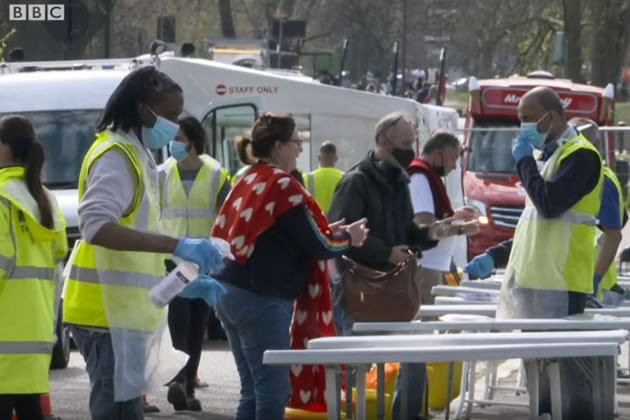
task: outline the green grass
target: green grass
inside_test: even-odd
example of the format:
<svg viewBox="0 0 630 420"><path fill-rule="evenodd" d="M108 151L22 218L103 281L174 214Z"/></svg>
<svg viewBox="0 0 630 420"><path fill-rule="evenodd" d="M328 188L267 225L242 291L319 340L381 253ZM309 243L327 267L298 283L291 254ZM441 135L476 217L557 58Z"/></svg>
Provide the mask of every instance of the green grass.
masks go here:
<svg viewBox="0 0 630 420"><path fill-rule="evenodd" d="M461 110L462 115L465 115L466 110L468 103L469 94L466 92L459 92L449 91L446 95L444 106L446 107L453 108L457 110Z"/></svg>
<svg viewBox="0 0 630 420"><path fill-rule="evenodd" d="M615 124L623 120L627 125L630 125L630 102L626 102L622 103L618 101L615 105Z"/></svg>

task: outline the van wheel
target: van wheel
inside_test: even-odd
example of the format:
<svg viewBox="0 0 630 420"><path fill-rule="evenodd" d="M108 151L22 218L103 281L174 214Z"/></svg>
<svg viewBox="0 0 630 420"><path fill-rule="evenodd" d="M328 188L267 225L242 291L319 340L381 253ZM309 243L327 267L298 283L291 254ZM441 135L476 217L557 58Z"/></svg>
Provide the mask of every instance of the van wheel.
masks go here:
<svg viewBox="0 0 630 420"><path fill-rule="evenodd" d="M63 301L60 301L57 320L57 324L55 330L55 334L57 338L56 342L53 348L51 363L51 369L64 369L68 366L70 358L71 344L70 331L68 327L63 324Z"/></svg>

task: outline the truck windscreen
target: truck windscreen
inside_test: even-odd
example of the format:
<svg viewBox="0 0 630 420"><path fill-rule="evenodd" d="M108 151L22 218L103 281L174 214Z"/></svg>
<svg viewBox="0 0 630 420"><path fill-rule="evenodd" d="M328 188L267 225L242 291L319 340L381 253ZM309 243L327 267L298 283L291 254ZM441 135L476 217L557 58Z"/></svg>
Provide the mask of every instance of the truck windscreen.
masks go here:
<svg viewBox="0 0 630 420"><path fill-rule="evenodd" d="M470 152L467 168L468 171L476 172L497 173L516 173L516 167L512 155L512 149L518 135L514 129L518 129L518 124L500 123L477 123L474 128L476 130L471 133ZM502 132L501 128L510 128ZM484 128L490 129L487 131L483 131Z"/></svg>
<svg viewBox="0 0 630 420"><path fill-rule="evenodd" d="M96 126L103 110L69 110L60 111L16 112L29 118L33 122L40 142L45 150L46 158L42 174L42 181L48 189L77 189L80 170L84 156L94 140Z"/></svg>

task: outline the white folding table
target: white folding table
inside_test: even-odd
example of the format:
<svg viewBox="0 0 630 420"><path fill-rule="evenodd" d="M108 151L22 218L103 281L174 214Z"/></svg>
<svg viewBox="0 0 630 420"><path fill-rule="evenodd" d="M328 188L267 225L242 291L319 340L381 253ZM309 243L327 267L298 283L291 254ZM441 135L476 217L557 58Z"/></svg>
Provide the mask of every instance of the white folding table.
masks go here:
<svg viewBox="0 0 630 420"><path fill-rule="evenodd" d="M360 334L379 334L383 335L398 334L429 334L435 332L458 332L462 331L477 332L490 331L501 332L518 330L531 331L580 331L630 329L630 318L619 318L606 315L588 314L582 314L563 319L494 319L482 316L466 315L444 315L441 321L383 322L358 322L353 325L353 332ZM484 405L514 405L503 401L493 401L493 390L511 390L517 393L527 391L524 387L522 367L519 371L516 387L497 386L497 362L489 361L485 384L485 388L481 399L474 399L476 378L475 361L468 362L464 361L460 391L461 396L458 404L456 417L459 418L465 407L469 413L473 403ZM627 379L618 379L618 383L626 383ZM464 397L468 393L468 398Z"/></svg>
<svg viewBox="0 0 630 420"><path fill-rule="evenodd" d="M389 362L407 363L452 362L463 360L502 360L508 358L517 358L535 360L571 357L594 357L596 383L606 384L605 389L593 389L598 395L594 400L599 419L605 420L612 419L614 415L614 406L603 406L600 393L609 392L614 383L610 384L610 370L614 371L614 365L606 362L609 358L615 358L617 351L617 344L613 342L589 343L518 344L496 345L465 345L395 348L391 347L375 348L352 348L317 350L313 349L299 350L269 350L264 353L263 363L275 365L324 365L326 377L326 400L329 419L340 419L340 386L338 374L338 367L343 364L357 367L357 416L359 420L365 420L366 404L365 373L372 364L383 364ZM553 391L552 404L552 420L562 420L559 368L556 363L550 371L551 387ZM529 393L530 419L537 419L539 406L538 391ZM537 364L531 363L531 388L537 390ZM402 395L401 418L407 418L405 399L409 396Z"/></svg>

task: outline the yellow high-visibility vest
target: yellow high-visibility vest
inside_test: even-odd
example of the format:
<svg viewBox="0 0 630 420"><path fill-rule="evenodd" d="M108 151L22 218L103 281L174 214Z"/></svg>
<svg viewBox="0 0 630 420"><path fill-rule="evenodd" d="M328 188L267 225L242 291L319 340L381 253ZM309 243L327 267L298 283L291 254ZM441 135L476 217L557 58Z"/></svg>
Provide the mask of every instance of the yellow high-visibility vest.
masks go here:
<svg viewBox="0 0 630 420"><path fill-rule="evenodd" d="M517 225L512 248L505 276L507 281L513 277L518 287L542 290L563 290L589 294L593 292L596 219L600 209L603 180L603 172L600 171L598 183L595 188L579 200L574 206L559 217L550 219L542 217L530 199L526 196L526 205ZM548 181L557 172L563 160L579 150L586 149L598 152L583 136L576 136L560 145L545 164L541 173L542 178Z"/></svg>
<svg viewBox="0 0 630 420"><path fill-rule="evenodd" d="M225 183L229 182L227 171L221 167L220 163L207 155L200 155L203 164L195 179L188 196L183 186L176 159L170 158L160 167L159 173L162 211L161 216L162 225L165 233L175 237L208 238L218 213L218 196Z"/></svg>
<svg viewBox="0 0 630 420"><path fill-rule="evenodd" d="M600 283L597 295L598 300L602 298L602 290L609 290L618 282L618 275L615 261L613 261L603 277ZM616 188L619 198L619 208L621 223L623 225L623 218L625 207L623 199L623 194L621 184L613 171L608 167L604 166L603 171L605 177L612 181Z"/></svg>
<svg viewBox="0 0 630 420"><path fill-rule="evenodd" d="M140 331L155 331L166 310L155 307L148 297L148 291L164 277L165 271L164 262L166 255L154 253L127 251L116 251L90 244L82 240L79 244L73 259L64 297L64 322L89 327L116 328ZM160 210L159 204L158 179L150 180L144 168L152 162L152 158L139 142L117 133L108 130L98 133L97 138L87 153L82 165L79 181L79 203L83 199L89 171L96 160L109 150L115 148L123 153L129 163L136 178L137 186L131 212L120 220L120 225L140 232L161 233L159 218Z"/></svg>
<svg viewBox="0 0 630 420"><path fill-rule="evenodd" d="M2 238L0 244L0 327L0 394L40 394L49 392L49 371L54 338L54 312L55 266L66 254L68 247L65 231L66 224L53 196L47 190L53 213L54 228L50 229L41 225L38 205L29 192L25 180L25 168L18 167L0 168L0 228Z"/></svg>
<svg viewBox="0 0 630 420"><path fill-rule="evenodd" d="M306 175L305 180L305 187L307 190L315 200L321 209L326 213L330 206L337 185L345 173L335 168L320 168Z"/></svg>

